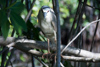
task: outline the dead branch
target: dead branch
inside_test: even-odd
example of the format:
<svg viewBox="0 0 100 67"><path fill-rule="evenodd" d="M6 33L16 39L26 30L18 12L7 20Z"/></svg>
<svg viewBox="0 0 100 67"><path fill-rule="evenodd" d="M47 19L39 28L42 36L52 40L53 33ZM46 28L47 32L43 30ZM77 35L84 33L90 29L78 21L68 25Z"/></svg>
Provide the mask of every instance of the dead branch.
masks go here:
<svg viewBox="0 0 100 67"><path fill-rule="evenodd" d="M100 62L100 60L95 60L92 58L81 57L69 56L62 56L63 59L69 61L67 60L71 61L82 62Z"/></svg>
<svg viewBox="0 0 100 67"><path fill-rule="evenodd" d="M10 37L8 37L5 41L3 37L0 37L0 45L2 46L6 46L12 44L16 44L12 46L22 51L33 54L33 55L40 56L40 58L43 54L41 52L34 50L30 49L32 48L39 49L43 49L47 50L48 46L47 48L47 42L38 41L25 39ZM78 49L73 47L69 47L64 51L64 55L65 54L69 53L70 54L79 56L92 59L91 61L94 61L92 62L96 61L100 61L100 53L95 53L87 51L82 49ZM50 44L50 50L55 51L56 51L56 46L54 44ZM61 45L61 50L66 46L62 45ZM74 59L73 60L77 59L75 60L79 60L78 59L76 58ZM90 60L83 60L85 61L89 61ZM80 60L81 62L83 59ZM71 60L73 59L69 59ZM64 58L65 60L65 57Z"/></svg>

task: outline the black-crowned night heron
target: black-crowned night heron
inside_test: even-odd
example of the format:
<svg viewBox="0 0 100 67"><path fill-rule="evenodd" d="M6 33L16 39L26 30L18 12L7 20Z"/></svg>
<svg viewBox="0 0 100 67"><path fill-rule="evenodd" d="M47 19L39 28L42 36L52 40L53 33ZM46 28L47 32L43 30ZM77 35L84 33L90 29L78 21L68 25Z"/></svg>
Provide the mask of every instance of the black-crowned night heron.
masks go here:
<svg viewBox="0 0 100 67"><path fill-rule="evenodd" d="M49 39L51 43L55 43L56 41L56 35L57 29L56 22L57 24L56 16L53 10L54 9L49 8L51 7L46 6L42 6L40 10L39 9L38 18L39 26L41 29L44 35L47 39L48 43L48 53L50 53L49 44Z"/></svg>

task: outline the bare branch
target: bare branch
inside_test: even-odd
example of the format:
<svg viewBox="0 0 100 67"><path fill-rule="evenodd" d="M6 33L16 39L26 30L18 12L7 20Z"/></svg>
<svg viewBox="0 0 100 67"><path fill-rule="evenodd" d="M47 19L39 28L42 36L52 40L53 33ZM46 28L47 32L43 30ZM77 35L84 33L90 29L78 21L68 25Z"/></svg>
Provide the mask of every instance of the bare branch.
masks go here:
<svg viewBox="0 0 100 67"><path fill-rule="evenodd" d="M92 24L100 21L100 19L98 20L93 21L87 25L75 36L67 45L61 52L62 54L67 47L68 49L68 45L69 47L74 40L75 42L75 40L86 28Z"/></svg>
<svg viewBox="0 0 100 67"><path fill-rule="evenodd" d="M41 52L35 50L29 49L31 48L42 49L46 49L46 51L48 47L47 46L47 42L37 41L25 39L24 40L19 38L18 40L18 38L8 37L5 41L2 36L1 38L0 36L0 44L1 46L5 46L9 44L10 43L15 42L15 44L16 45L12 46L22 51L33 54L34 55L40 57L43 55ZM74 55L75 55L83 57L92 58L93 63L95 61L100 61L100 53L95 53L87 51L82 49L78 49L73 47L69 47L64 51L65 55L67 53ZM55 44L50 44L50 50L55 51L56 51L56 46L53 45ZM61 48L62 49L66 46L61 45L60 49Z"/></svg>
<svg viewBox="0 0 100 67"><path fill-rule="evenodd" d="M25 19L25 22L27 22L29 18L29 16L30 16L32 11L32 7L33 7L36 0L33 0L32 5Z"/></svg>
<svg viewBox="0 0 100 67"><path fill-rule="evenodd" d="M94 9L100 10L100 8L98 8L87 4L85 5Z"/></svg>
<svg viewBox="0 0 100 67"><path fill-rule="evenodd" d="M95 60L92 58L81 57L69 56L62 56L63 59L69 61L67 60L71 61L84 62L96 62L100 61L100 60Z"/></svg>
<svg viewBox="0 0 100 67"><path fill-rule="evenodd" d="M37 57L34 56L36 59L46 67L50 67L46 64L41 60Z"/></svg>
<svg viewBox="0 0 100 67"><path fill-rule="evenodd" d="M61 67L65 67L61 62L60 63Z"/></svg>
<svg viewBox="0 0 100 67"><path fill-rule="evenodd" d="M40 52L35 50L31 49L31 46L30 48L26 47L20 43L16 43L16 45L14 47L24 52L32 54L36 56L40 57L44 54Z"/></svg>

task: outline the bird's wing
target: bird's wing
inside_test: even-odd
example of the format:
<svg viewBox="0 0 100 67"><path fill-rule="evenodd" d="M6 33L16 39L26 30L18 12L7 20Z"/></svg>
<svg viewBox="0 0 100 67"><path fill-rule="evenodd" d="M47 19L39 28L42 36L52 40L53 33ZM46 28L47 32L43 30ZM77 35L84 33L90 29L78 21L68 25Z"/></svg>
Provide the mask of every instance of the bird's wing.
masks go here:
<svg viewBox="0 0 100 67"><path fill-rule="evenodd" d="M51 24L52 25L54 30L57 31L57 28L54 21L52 21Z"/></svg>
<svg viewBox="0 0 100 67"><path fill-rule="evenodd" d="M53 28L57 33L57 23L56 16L54 15L53 19L51 23L51 24L53 27Z"/></svg>

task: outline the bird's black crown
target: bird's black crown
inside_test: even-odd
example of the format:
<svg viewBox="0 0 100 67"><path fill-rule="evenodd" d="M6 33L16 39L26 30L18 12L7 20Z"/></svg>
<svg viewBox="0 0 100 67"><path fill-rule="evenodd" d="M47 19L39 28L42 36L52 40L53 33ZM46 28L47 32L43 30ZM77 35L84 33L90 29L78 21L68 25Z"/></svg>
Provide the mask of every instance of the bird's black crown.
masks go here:
<svg viewBox="0 0 100 67"><path fill-rule="evenodd" d="M51 7L48 6L42 6L42 9L49 8Z"/></svg>

